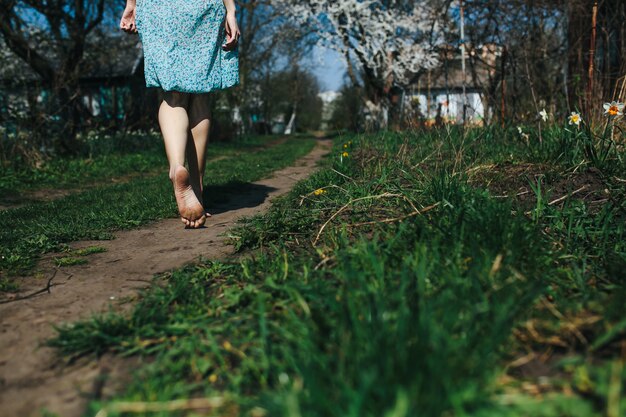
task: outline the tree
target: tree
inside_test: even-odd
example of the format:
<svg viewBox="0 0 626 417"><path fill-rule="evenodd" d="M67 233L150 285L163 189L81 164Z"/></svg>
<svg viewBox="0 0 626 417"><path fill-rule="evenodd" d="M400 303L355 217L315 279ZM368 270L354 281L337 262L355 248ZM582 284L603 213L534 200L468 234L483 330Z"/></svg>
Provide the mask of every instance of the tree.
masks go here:
<svg viewBox="0 0 626 417"><path fill-rule="evenodd" d="M88 35L103 21L105 13L105 0L0 0L0 35L10 50L27 64L37 75L45 87L49 88L55 100L54 113L64 121L60 137L61 147L68 152L75 152L75 139L78 127L80 101L79 90L79 77L84 65L84 56Z"/></svg>
<svg viewBox="0 0 626 417"><path fill-rule="evenodd" d="M316 0L275 0L281 9L288 12L290 19L312 28L321 43L340 52L344 58L348 67L348 73L354 85L359 84L358 72L363 84L367 107L378 124L383 127L387 125L388 94L392 85L407 86L420 71L436 66L438 61L435 46L440 40L441 28L440 15L430 2L422 1L407 2L372 0L348 0L338 1Z"/></svg>
<svg viewBox="0 0 626 417"><path fill-rule="evenodd" d="M626 71L626 3L622 0L610 0L600 1L596 10L596 42L592 44L594 2L586 0L465 0L467 26L466 41L471 45L496 44L507 50L502 60L493 67L495 76L492 83L487 90L492 106L501 108L500 115L507 118L535 119L537 112L545 106L555 111L560 110L563 116L575 109L583 110L598 109L598 102L611 99ZM475 62L481 58L472 56L469 63ZM588 79L591 62L593 78ZM516 111L506 111L505 106L509 108Z"/></svg>

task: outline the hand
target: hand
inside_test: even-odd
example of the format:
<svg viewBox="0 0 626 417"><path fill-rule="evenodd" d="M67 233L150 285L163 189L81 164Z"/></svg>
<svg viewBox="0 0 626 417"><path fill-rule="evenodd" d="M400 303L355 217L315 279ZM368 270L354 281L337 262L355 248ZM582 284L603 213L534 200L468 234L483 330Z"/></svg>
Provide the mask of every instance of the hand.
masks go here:
<svg viewBox="0 0 626 417"><path fill-rule="evenodd" d="M136 20L136 5L128 5L125 9L122 16L120 24L120 29L127 33L132 34L137 33Z"/></svg>
<svg viewBox="0 0 626 417"><path fill-rule="evenodd" d="M222 46L223 51L232 51L237 47L240 35L241 35L238 25L236 17L234 13L227 13L226 18L225 24L226 38L226 42Z"/></svg>

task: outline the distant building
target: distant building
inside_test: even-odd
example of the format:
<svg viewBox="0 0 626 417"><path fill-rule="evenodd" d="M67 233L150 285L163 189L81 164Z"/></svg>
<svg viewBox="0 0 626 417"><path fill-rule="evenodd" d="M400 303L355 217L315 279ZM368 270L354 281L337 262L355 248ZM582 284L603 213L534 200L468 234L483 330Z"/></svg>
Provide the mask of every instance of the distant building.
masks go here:
<svg viewBox="0 0 626 417"><path fill-rule="evenodd" d="M318 96L322 101L323 105L322 114L322 119L320 127L321 130L328 130L330 121L331 121L333 114L335 101L340 97L341 97L341 93L334 91L327 91L318 94Z"/></svg>
<svg viewBox="0 0 626 417"><path fill-rule="evenodd" d="M83 72L79 78L80 98L82 105L82 119L85 124L108 124L140 127L145 121L146 115L156 114L158 103L158 92L146 89L143 72L143 56L142 49L137 37L121 36L117 35L106 38L91 39L90 44L85 53ZM0 42L0 105L0 121L8 122L18 112L27 114L31 107L36 106L41 110L55 106L55 102L52 91L26 63L11 53L6 46ZM55 114L51 111L46 113Z"/></svg>
<svg viewBox="0 0 626 417"><path fill-rule="evenodd" d="M468 47L466 62L465 98L463 94L463 85L464 79L461 56L458 48L449 48L442 53L441 66L422 75L417 83L413 84L408 90L405 102L419 117L429 121L462 123L464 115L464 106L466 122L479 123L491 117L491 110L485 95L493 84L496 73L498 59L501 54L501 49L494 45L486 45L476 48Z"/></svg>

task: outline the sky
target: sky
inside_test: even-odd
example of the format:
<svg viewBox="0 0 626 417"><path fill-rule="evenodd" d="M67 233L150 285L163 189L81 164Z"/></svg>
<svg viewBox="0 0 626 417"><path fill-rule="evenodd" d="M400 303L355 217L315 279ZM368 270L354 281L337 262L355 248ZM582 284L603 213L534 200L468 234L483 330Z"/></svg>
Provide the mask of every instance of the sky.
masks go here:
<svg viewBox="0 0 626 417"><path fill-rule="evenodd" d="M318 45L314 50L312 56L306 63L307 67L313 72L319 81L321 91L338 91L343 84L346 71L346 66L341 56L335 51Z"/></svg>

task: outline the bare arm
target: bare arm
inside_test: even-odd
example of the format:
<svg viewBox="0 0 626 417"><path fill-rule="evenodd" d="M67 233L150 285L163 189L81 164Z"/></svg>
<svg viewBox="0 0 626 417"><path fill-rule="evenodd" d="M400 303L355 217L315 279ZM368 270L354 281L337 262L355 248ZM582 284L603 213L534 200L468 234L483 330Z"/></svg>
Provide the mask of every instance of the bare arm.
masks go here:
<svg viewBox="0 0 626 417"><path fill-rule="evenodd" d="M221 47L226 51L230 51L236 48L240 37L240 32L237 21L236 15L235 0L223 0L224 5L226 9L227 14L226 15L225 27L226 31L226 39L225 44Z"/></svg>
<svg viewBox="0 0 626 417"><path fill-rule="evenodd" d="M224 5L228 14L235 14L235 9L236 11L235 5L235 1L233 0L223 0Z"/></svg>
<svg viewBox="0 0 626 417"><path fill-rule="evenodd" d="M127 0L126 5L122 18L120 22L120 29L128 33L137 33L136 22L136 0Z"/></svg>

